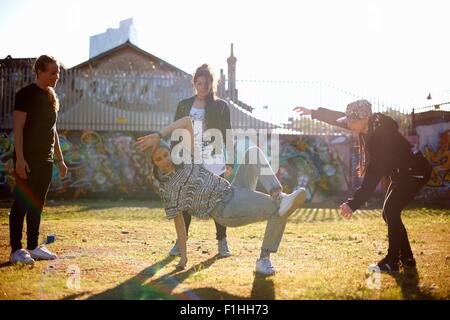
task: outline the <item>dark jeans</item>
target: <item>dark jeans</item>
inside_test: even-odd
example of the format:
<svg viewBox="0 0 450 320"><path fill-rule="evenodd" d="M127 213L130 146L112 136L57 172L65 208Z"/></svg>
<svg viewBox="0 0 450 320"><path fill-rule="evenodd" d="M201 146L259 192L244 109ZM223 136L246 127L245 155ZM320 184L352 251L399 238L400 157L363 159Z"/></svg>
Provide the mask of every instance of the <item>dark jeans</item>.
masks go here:
<svg viewBox="0 0 450 320"><path fill-rule="evenodd" d="M214 221L216 228L216 239L219 241L225 238L226 238L226 227ZM186 233L188 233L188 230L190 225L191 219L191 215L185 211L184 213L183 211L183 216L185 221Z"/></svg>
<svg viewBox="0 0 450 320"><path fill-rule="evenodd" d="M226 227L214 221L216 229L216 238L218 241L222 240L227 237L226 232ZM188 212L184 211L182 214L185 222L186 232L187 235L191 221L191 216ZM224 177L224 174L222 174L221 177Z"/></svg>
<svg viewBox="0 0 450 320"><path fill-rule="evenodd" d="M27 173L27 179L21 179L16 174L16 185L14 189L14 200L12 208L10 212L9 220L10 232L10 244L12 252L22 248L22 233L25 216L27 223L27 249L31 250L35 249L38 245L39 230L41 215L51 180L53 163L49 161L32 161L27 160L31 172Z"/></svg>
<svg viewBox="0 0 450 320"><path fill-rule="evenodd" d="M431 172L431 166L429 172L425 171L422 178L416 178L409 176L404 176L392 181L387 190L383 207L383 218L388 226L388 234L389 244L387 257L392 261L396 261L400 258L404 259L413 258L413 255L406 230L401 218L401 213L408 203L412 201L421 188L428 182Z"/></svg>

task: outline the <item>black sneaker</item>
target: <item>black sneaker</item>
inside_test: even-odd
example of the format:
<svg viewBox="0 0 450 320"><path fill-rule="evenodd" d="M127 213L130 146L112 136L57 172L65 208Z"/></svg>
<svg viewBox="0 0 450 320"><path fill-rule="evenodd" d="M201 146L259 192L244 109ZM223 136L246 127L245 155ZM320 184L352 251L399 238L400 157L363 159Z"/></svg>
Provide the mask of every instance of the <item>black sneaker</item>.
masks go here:
<svg viewBox="0 0 450 320"><path fill-rule="evenodd" d="M384 258L376 264L373 264L369 265L368 270L374 272L398 272L399 270L399 263L387 258Z"/></svg>
<svg viewBox="0 0 450 320"><path fill-rule="evenodd" d="M405 258L407 259L400 258L400 263L403 268L416 268L416 260L413 258Z"/></svg>

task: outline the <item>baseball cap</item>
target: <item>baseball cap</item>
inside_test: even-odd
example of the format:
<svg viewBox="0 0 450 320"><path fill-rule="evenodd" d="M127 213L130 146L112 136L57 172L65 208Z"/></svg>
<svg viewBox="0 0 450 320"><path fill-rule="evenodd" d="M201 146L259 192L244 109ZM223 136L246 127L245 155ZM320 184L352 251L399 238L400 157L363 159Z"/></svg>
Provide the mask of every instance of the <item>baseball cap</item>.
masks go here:
<svg viewBox="0 0 450 320"><path fill-rule="evenodd" d="M350 121L353 121L366 118L371 116L372 114L371 103L364 99L360 100L357 100L347 105L346 110L346 114L345 116L338 119L337 118L337 122L346 123Z"/></svg>

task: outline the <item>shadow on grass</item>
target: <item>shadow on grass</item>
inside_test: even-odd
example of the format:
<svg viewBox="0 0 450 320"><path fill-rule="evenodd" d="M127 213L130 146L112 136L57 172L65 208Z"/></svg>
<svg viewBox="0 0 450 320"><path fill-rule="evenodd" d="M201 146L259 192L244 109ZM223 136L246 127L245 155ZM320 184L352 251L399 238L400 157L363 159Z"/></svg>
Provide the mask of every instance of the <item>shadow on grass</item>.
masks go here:
<svg viewBox="0 0 450 320"><path fill-rule="evenodd" d="M129 209L130 207L146 209L154 209L163 208L160 201L150 200L145 201L143 200L126 201L122 201L118 200L114 200L86 201L78 201L74 202L68 201L67 202L57 201L53 202L49 200L46 204L47 207L58 207L62 205L70 205L74 203L80 207L75 210L71 211L80 213L83 212L88 212L92 210L96 210L116 208L120 208Z"/></svg>
<svg viewBox="0 0 450 320"><path fill-rule="evenodd" d="M339 210L335 208L306 208L302 207L294 212L290 218L289 223L308 223L331 222L336 222L345 220L341 216ZM439 216L450 216L450 212L447 210L422 208L418 209L408 208L404 210L407 212L407 217L429 217L431 218ZM382 213L381 209L366 209L359 209L352 217L353 221L362 220L367 220L382 219L381 215Z"/></svg>
<svg viewBox="0 0 450 320"><path fill-rule="evenodd" d="M156 299L169 299L170 297L164 292L153 286L145 284L145 282L156 274L163 267L173 261L176 258L172 256L168 256L168 257L141 271L140 273L121 284L116 287L107 290L98 294L89 297L88 300L133 300Z"/></svg>
<svg viewBox="0 0 450 320"><path fill-rule="evenodd" d="M211 287L191 289L173 295L173 290L192 275L210 267L216 261L221 258L215 256L200 263L184 271L176 269L157 278L149 282L146 281L151 278L161 269L176 258L170 256L143 270L139 274L117 286L95 295L90 296L87 300L133 300L156 299L164 299L171 300L175 299L188 300L207 300L211 299L218 300L239 300L248 299L248 297L234 295ZM275 299L274 287L273 280L269 277L265 277L255 273L252 291L250 299ZM64 299L75 299L87 293L85 293L65 297Z"/></svg>
<svg viewBox="0 0 450 320"><path fill-rule="evenodd" d="M255 276L250 297L247 297L231 294L225 291L221 291L215 288L210 287L202 288L198 288L190 290L189 289L189 293L196 295L198 299L207 300L272 300L276 299L275 298L274 284L271 276L268 277L255 273ZM187 291L186 291L178 295L175 296L180 299L186 299Z"/></svg>
<svg viewBox="0 0 450 320"><path fill-rule="evenodd" d="M111 300L109 299L130 300L157 299L192 299L196 300L200 298L191 291L187 291L181 295L172 295L172 291L181 283L193 274L210 267L218 258L217 256L211 258L198 264L193 266L187 270L181 272L176 269L154 280L147 282L147 280L154 276L160 269L175 259L175 257L170 256L143 270L139 274L116 287L92 296L87 299L92 300Z"/></svg>
<svg viewBox="0 0 450 320"><path fill-rule="evenodd" d="M131 206L135 207L148 208L163 208L159 199L149 199L123 200L119 197L115 199L70 199L66 200L62 199L54 200L51 199L46 201L45 207L73 206L74 205L82 207L78 210L75 210L75 212L81 212L98 209L119 208L128 208ZM11 209L13 202L13 198L9 199L4 199L0 200L0 208L7 209Z"/></svg>
<svg viewBox="0 0 450 320"><path fill-rule="evenodd" d="M401 289L404 299L411 300L435 300L436 298L428 293L421 291L419 285L419 281L420 277L416 268L409 268L402 272L394 274L387 274L392 277L396 280L397 284Z"/></svg>
<svg viewBox="0 0 450 320"><path fill-rule="evenodd" d="M84 296L90 293L92 291L84 291L86 292L82 292L70 295L63 298L62 300L75 300Z"/></svg>
<svg viewBox="0 0 450 320"><path fill-rule="evenodd" d="M7 267L13 266L11 265L13 264L9 261L5 261L7 262L4 262L0 264L0 269Z"/></svg>
<svg viewBox="0 0 450 320"><path fill-rule="evenodd" d="M275 298L275 291L274 287L273 278L270 276L266 276L259 274L255 272L255 277L253 283L251 295L250 299L255 300L274 300Z"/></svg>

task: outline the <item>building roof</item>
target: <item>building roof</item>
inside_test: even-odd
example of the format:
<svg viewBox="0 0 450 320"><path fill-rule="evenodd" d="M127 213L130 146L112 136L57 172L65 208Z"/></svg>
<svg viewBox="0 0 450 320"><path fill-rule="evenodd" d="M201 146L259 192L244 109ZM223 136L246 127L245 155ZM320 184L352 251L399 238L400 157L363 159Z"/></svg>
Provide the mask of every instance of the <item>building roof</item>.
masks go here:
<svg viewBox="0 0 450 320"><path fill-rule="evenodd" d="M235 101L234 99L233 102L242 108L250 112L252 112L254 109L255 108L238 99Z"/></svg>
<svg viewBox="0 0 450 320"><path fill-rule="evenodd" d="M183 73L190 76L190 74L165 61L162 59L140 48L129 41L124 43L111 49L91 58L90 59L75 66L70 69L78 69L89 65L96 61L104 58L121 50L125 48L130 48L152 60L159 61L161 66L165 66L175 71Z"/></svg>
<svg viewBox="0 0 450 320"><path fill-rule="evenodd" d="M3 59L0 59L0 68L32 68L37 58L38 57L22 58L13 58L10 54ZM58 59L61 69L65 70L66 68L64 64L60 61Z"/></svg>
<svg viewBox="0 0 450 320"><path fill-rule="evenodd" d="M413 126L415 127L423 125L429 125L433 124L446 122L450 122L450 111L440 110L442 111L429 111L416 114L414 114L413 119Z"/></svg>
<svg viewBox="0 0 450 320"><path fill-rule="evenodd" d="M36 59L37 58L13 58L9 55L3 59L0 59L0 68L7 68L5 67L12 68L27 68L32 67Z"/></svg>

